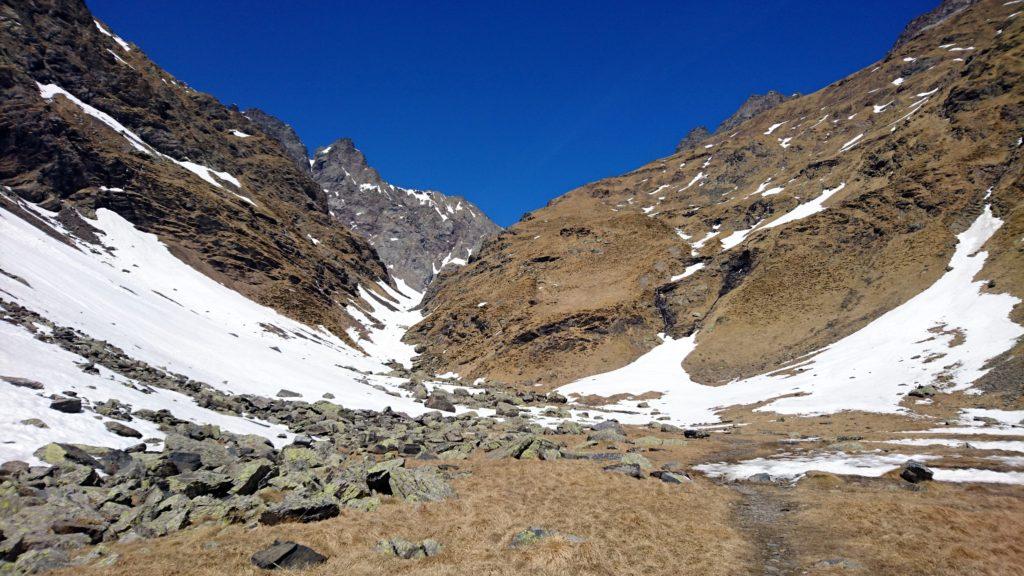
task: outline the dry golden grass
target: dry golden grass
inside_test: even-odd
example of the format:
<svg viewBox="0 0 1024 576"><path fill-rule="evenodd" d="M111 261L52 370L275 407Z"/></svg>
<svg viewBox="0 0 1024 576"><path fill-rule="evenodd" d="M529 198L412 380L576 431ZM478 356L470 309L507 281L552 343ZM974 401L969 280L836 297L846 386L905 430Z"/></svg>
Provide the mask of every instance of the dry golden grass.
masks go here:
<svg viewBox="0 0 1024 576"><path fill-rule="evenodd" d="M75 575L207 575L261 573L249 564L250 555L277 538L290 539L311 546L330 558L323 566L299 574L495 574L604 575L735 574L749 571L754 553L741 532L730 524L730 504L738 498L731 490L701 480L687 486L669 485L652 480L641 481L602 471L598 464L578 462L479 461L467 464L473 475L455 482L460 498L446 502L423 504L388 503L372 513L345 511L340 517L323 522L248 529L240 526L195 528L166 538L113 547L121 556L113 567L74 568ZM382 557L371 550L378 539L397 536L415 540L434 537L445 549L435 558L407 561ZM508 548L513 533L533 525L582 536L588 540L578 546L557 538L520 551Z"/></svg>
<svg viewBox="0 0 1024 576"><path fill-rule="evenodd" d="M845 482L840 489L832 490L801 486L793 494L798 509L787 529L788 541L797 543L801 563L810 570L817 561L827 558L848 558L864 565L860 570L811 570L811 574L889 574L931 576L955 575L1004 576L1024 574L1024 491L1020 486L976 485L929 483L919 492L900 489L893 479Z"/></svg>

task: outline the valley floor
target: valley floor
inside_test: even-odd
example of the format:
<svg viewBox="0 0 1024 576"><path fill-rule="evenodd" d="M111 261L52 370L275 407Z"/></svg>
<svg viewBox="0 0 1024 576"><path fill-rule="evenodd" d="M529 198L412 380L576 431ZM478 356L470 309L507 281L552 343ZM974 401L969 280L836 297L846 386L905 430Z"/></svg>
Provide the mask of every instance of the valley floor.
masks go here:
<svg viewBox="0 0 1024 576"><path fill-rule="evenodd" d="M649 477L639 479L604 470L605 460L512 460L475 456L467 460L449 462L461 475L452 483L459 497L441 502L409 503L386 497L375 511L343 510L339 517L309 524L200 526L164 538L104 546L99 562L63 572L96 575L261 574L250 562L251 555L277 539L305 543L329 558L325 564L295 574L614 574L808 574L995 575L1024 574L1024 487L1018 483L906 482L898 477L898 463L876 477L809 471L792 480L778 477L729 480L691 473L692 480L675 485ZM980 448L939 446L905 448L878 442L927 424L916 418L853 413L813 418L780 418L736 409L728 415L735 425L718 429L707 438L681 440L681 435L628 427L625 441L589 442L580 434L548 437L589 454L637 454L649 460L652 469L691 470L706 462L739 462L794 453L887 456L900 463L913 454L938 465L1003 456L1009 470L1013 452ZM383 557L373 549L378 540L397 536L416 541L432 537L443 545L440 555L416 560ZM529 527L542 527L562 534L519 549L510 546L513 535ZM956 412L957 397L950 396L950 406L935 406L934 411Z"/></svg>

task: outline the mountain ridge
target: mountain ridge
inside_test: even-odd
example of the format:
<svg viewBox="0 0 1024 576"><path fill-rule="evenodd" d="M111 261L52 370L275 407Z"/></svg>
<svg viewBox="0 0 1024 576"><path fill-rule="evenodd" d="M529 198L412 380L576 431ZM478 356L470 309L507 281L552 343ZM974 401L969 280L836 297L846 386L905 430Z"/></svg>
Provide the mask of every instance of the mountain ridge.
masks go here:
<svg viewBox="0 0 1024 576"><path fill-rule="evenodd" d="M697 349L686 358L686 369L698 382L715 383L766 372L849 335L937 280L951 252L951 238L980 211L985 191L992 188L993 205L1008 222L991 242L1000 248L987 268L1002 288L1021 296L1021 279L1010 264L1017 256L1008 243L1020 225L1018 150L1011 126L1018 120L1019 95L1010 88L1022 72L1012 61L1019 50L1019 26L1000 3L984 2L953 14L869 66L814 93L778 103L742 122L735 133L717 132L694 146L619 176L582 186L550 202L486 243L469 266L438 279L423 303L431 313L408 337L426 350L422 366L508 382L554 385L621 366L657 344L659 331L678 338L697 332Z"/></svg>

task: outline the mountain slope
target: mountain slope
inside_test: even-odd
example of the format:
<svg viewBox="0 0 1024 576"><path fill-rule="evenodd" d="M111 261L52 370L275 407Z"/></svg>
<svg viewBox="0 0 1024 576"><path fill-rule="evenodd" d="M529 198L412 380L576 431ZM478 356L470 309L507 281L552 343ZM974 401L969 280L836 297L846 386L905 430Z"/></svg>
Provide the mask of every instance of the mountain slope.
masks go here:
<svg viewBox="0 0 1024 576"><path fill-rule="evenodd" d="M989 256L982 277L993 280L985 290L1024 296L1020 242L1024 226L1019 138L1022 131L1022 23L1003 2L981 2L921 30L880 61L817 92L780 102L734 127L627 174L574 189L487 242L465 268L442 276L430 288L426 300L429 317L413 329L410 339L426 348L422 366L512 382L538 382L553 385L622 366L659 343L658 332L678 338L696 334L695 348L685 356L685 370L696 382L715 383L764 373L849 335L932 285L942 275L954 251L956 237L978 217L986 203L1005 223L985 246ZM995 363L1012 374L1021 371L1011 351ZM937 334L958 328L936 326ZM1020 305L1011 318L1022 321Z"/></svg>
<svg viewBox="0 0 1024 576"><path fill-rule="evenodd" d="M343 138L317 151L311 163L312 177L323 187L332 216L342 224L363 235L376 249L392 275L405 281L416 290L421 290L443 268L464 263L478 246L481 239L500 230L480 209L464 198L433 191L421 191L398 187L384 181L350 139Z"/></svg>
<svg viewBox="0 0 1024 576"><path fill-rule="evenodd" d="M137 424L149 438L161 438L168 422L214 424L237 433L258 434L278 443L292 435L268 409L274 396L308 402L334 397L349 408L383 410L391 405L413 415L424 410L421 404L397 396L402 379L387 375L397 366L410 366L413 348L398 341L405 327L418 320L418 293L392 278L370 244L331 218L324 193L278 144L244 116L174 79L90 14L81 1L55 0L48 2L6 2L0 9L0 74L5 96L0 103L0 335L0 398L9 409L2 424L11 439L0 451L0 458L33 461L32 451L49 441L85 441L124 447L128 441L105 426L103 405L151 412ZM59 417L49 402L68 396L78 399L81 409ZM258 395L261 408L243 405L245 395ZM33 427L28 417L50 419L52 426ZM8 384L28 379L33 387Z"/></svg>
<svg viewBox="0 0 1024 576"><path fill-rule="evenodd" d="M242 115L177 81L92 17L81 1L55 0L51 2L5 2L0 10L4 19L0 43L0 75L5 95L0 107L0 181L21 197L73 220L102 208L112 209L146 232L155 233L178 257L222 283L293 318L325 327L342 336L356 324L340 305L360 300L358 289L390 278L370 245L329 219L325 194L282 153L277 143L266 137Z"/></svg>

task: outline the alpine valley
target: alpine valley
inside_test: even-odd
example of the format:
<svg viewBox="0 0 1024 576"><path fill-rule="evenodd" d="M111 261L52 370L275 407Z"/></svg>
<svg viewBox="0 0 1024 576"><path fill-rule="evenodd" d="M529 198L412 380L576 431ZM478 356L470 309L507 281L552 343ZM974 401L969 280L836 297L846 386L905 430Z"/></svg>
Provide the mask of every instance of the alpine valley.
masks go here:
<svg viewBox="0 0 1024 576"><path fill-rule="evenodd" d="M384 181L349 137L310 152L290 125L265 111L227 106L174 77L76 0L3 0L0 9L0 574L256 574L283 568L303 574L864 575L1024 574L1024 17L1022 0L949 0L910 22L884 58L811 94L756 94L715 128L680 126L676 151L624 174L572 189L503 230L468 199Z"/></svg>

